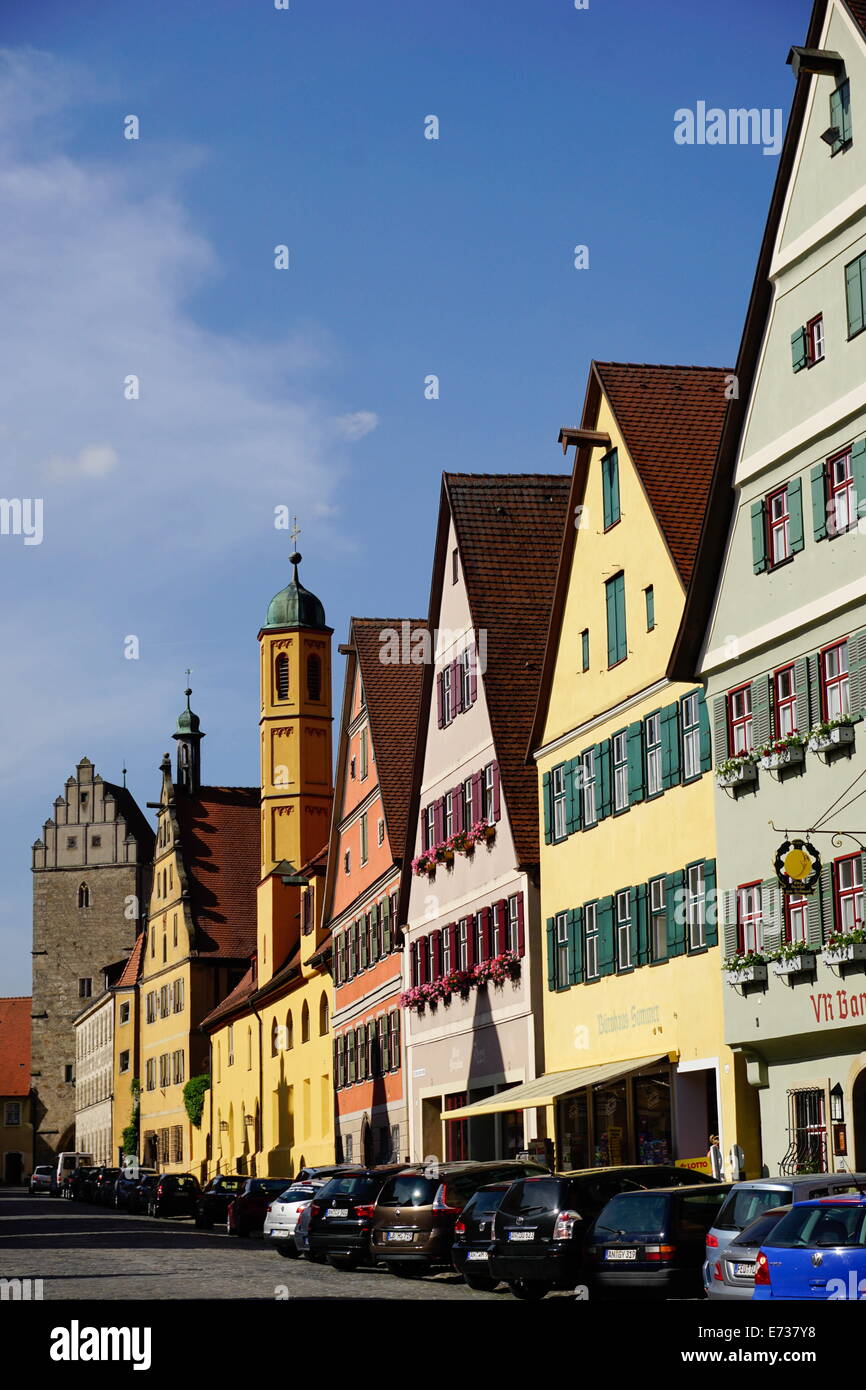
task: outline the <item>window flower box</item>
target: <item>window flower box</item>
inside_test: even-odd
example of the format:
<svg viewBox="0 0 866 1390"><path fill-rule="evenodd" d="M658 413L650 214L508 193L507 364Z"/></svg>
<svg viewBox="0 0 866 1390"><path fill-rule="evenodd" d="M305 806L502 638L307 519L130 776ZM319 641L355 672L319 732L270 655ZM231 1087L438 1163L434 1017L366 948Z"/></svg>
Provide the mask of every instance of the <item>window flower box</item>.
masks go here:
<svg viewBox="0 0 866 1390"><path fill-rule="evenodd" d="M833 722L829 721L815 727L809 734L808 745L810 751L821 753L830 752L854 743L854 729L853 724L847 721Z"/></svg>
<svg viewBox="0 0 866 1390"><path fill-rule="evenodd" d="M760 751L760 766L767 771L779 771L803 764L805 757L805 739L780 740L764 746Z"/></svg>
<svg viewBox="0 0 866 1390"><path fill-rule="evenodd" d="M423 852L412 861L412 871L414 875L419 876L426 874L431 876L435 875L436 863L436 858L434 850Z"/></svg>
<svg viewBox="0 0 866 1390"><path fill-rule="evenodd" d="M845 944L828 944L823 953L824 962L829 965L837 965L848 964L862 961L866 961L866 941L856 941Z"/></svg>
<svg viewBox="0 0 866 1390"><path fill-rule="evenodd" d="M772 962L773 975L784 977L811 973L815 967L815 952L804 948L800 953L783 957Z"/></svg>
<svg viewBox="0 0 866 1390"><path fill-rule="evenodd" d="M723 789L737 789L755 782L757 778L757 764L751 756L746 758L731 759L716 769L716 775L717 785Z"/></svg>
<svg viewBox="0 0 866 1390"><path fill-rule="evenodd" d="M723 965L724 976L727 983L732 986L739 986L747 984L762 984L767 982L767 960L755 951L744 954L738 954L726 959Z"/></svg>

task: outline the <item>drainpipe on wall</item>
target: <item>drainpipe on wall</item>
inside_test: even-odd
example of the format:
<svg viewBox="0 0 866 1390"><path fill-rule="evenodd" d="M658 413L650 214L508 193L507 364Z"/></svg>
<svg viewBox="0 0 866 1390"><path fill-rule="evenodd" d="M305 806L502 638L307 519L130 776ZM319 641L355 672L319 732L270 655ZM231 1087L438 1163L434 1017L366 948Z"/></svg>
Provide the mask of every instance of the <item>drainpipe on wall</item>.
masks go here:
<svg viewBox="0 0 866 1390"><path fill-rule="evenodd" d="M259 1154L259 1145L261 1145L261 1154L264 1158L263 1137L263 1113L264 1107L263 1084L262 1034L262 1020L257 1008L254 1012L258 1026L258 1070L259 1078L258 1083L259 1113L258 1126L259 1132L255 1136L257 1147L254 1153Z"/></svg>

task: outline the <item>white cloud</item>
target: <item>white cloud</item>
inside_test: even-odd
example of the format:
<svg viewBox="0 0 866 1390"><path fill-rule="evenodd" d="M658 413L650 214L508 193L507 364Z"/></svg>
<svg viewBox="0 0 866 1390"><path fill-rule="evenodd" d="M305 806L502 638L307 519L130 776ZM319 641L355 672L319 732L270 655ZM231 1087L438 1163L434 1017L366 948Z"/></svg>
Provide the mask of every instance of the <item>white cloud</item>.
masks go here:
<svg viewBox="0 0 866 1390"><path fill-rule="evenodd" d="M117 466L118 458L116 451L108 444L85 446L74 459L53 456L42 465L42 469L48 478L59 479L76 476L89 477L101 477Z"/></svg>
<svg viewBox="0 0 866 1390"><path fill-rule="evenodd" d="M375 412L363 410L339 416L335 422L339 436L349 441L359 440L372 431L378 426L379 420Z"/></svg>

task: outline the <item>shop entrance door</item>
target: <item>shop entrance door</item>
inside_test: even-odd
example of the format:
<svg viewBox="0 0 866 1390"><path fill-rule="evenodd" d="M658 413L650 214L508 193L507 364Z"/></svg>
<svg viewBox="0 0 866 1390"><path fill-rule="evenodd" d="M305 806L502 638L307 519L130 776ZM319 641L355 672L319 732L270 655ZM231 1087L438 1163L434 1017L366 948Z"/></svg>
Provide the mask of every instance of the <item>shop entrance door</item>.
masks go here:
<svg viewBox="0 0 866 1390"><path fill-rule="evenodd" d="M852 1096L854 1151L854 1169L859 1172L866 1171L866 1067L858 1075L853 1085Z"/></svg>

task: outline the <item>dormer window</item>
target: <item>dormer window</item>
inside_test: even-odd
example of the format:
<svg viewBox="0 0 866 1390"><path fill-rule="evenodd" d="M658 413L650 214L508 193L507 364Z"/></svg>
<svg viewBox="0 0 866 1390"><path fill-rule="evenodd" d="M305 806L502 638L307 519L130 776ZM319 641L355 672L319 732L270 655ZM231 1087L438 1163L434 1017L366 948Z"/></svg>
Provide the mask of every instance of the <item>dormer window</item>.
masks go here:
<svg viewBox="0 0 866 1390"><path fill-rule="evenodd" d="M275 673L277 697L278 700L286 700L289 696L289 668L288 657L283 652L277 656L275 667Z"/></svg>

